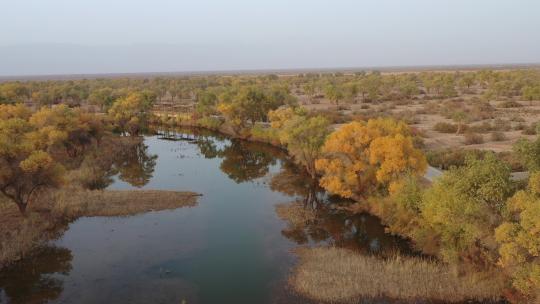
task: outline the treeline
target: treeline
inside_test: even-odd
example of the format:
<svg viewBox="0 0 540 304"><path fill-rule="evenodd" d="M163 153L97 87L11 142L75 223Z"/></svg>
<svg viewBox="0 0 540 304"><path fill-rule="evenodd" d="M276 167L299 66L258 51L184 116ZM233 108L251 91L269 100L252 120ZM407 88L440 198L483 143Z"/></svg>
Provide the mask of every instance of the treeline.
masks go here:
<svg viewBox="0 0 540 304"><path fill-rule="evenodd" d="M405 178L388 189L388 196L377 196L369 198L366 204L360 206L381 217L392 233L406 236L414 241L418 249L437 256L449 263L459 265L464 269L491 270L495 274L502 273L510 278L509 288L514 288L521 295L510 299L517 302L535 302L539 299L540 284L538 251L539 247L540 201L538 164L540 140L532 142L523 139L515 147L517 153L528 166L530 175L528 183L513 181L510 174L510 167L491 153L486 153L483 158L467 157L464 166L451 168L431 186L426 189L416 178Z"/></svg>
<svg viewBox="0 0 540 304"><path fill-rule="evenodd" d="M376 118L347 122L337 129L327 113L308 111L299 104L299 96L304 95L313 103L322 95L334 102L368 102L397 98L418 98L419 94L445 97L472 90L489 98L514 96L538 100L539 72L530 70L518 71L488 71L453 73L381 74L376 72L351 74L308 74L293 76L221 76L143 79L110 79L57 82L13 82L0 85L0 94L5 105L0 109L0 191L17 204L22 213L39 190L60 186L69 178L89 187L99 187L119 164L110 164L97 147L114 133L124 135L120 138L138 137L152 124L183 125L197 126L221 131L236 137L266 142L286 148L291 157L329 192L358 202L349 209L368 210L381 218L391 232L411 239L421 251L437 256L448 263L462 266L463 272L472 269L502 270L509 279L509 287L518 292L518 301L535 301L540 299L540 160L540 141L520 140L515 147L515 154L531 174L527 185L512 181L508 164L488 152L480 158L467 157L460 167L453 167L428 188L421 180L428 165L416 133L405 122L390 118ZM188 111L160 111L155 105L166 100L172 102L185 98L191 100L193 107ZM149 177L148 167L152 167L152 157L148 157L148 164L135 165L133 170L124 170L124 177L140 177L144 183ZM92 114L75 106L84 104L94 104L105 113ZM99 170L92 170L94 163L105 163ZM18 104L23 102L30 103L34 109ZM56 103L65 103L75 107L64 105L49 107ZM54 97L41 99L42 94Z"/></svg>
<svg viewBox="0 0 540 304"><path fill-rule="evenodd" d="M193 125L216 129L238 137L267 142L285 147L293 159L299 164L329 192L356 201L349 209L361 211L367 210L381 218L390 232L409 238L419 250L438 257L449 264L456 265L460 272L477 271L506 276L509 280L507 298L517 302L533 302L540 299L540 261L539 257L540 193L538 184L540 164L540 139L533 141L522 139L515 145L513 154L531 175L527 184L512 180L509 164L491 152L467 155L458 167L452 167L431 185L427 186L422 180L427 162L413 131L406 123L389 118L381 118L349 122L334 130L328 118L314 111L310 112L286 98L276 103L267 103L269 96L265 90L256 95L253 90L235 92L230 99L216 97L205 111L189 115L161 116L161 122L172 125ZM264 114L264 110L270 110L266 115L248 114L250 110Z"/></svg>
<svg viewBox="0 0 540 304"><path fill-rule="evenodd" d="M289 76L264 75L260 76L243 75L231 76L196 76L174 77L98 79L59 81L4 82L0 84L0 103L26 102L41 106L62 103L73 105L94 105L104 110L108 109L116 99L127 96L130 92L143 91L155 97L157 101L180 102L184 100L201 100L206 97L198 96L206 92L218 96L232 88L238 89L252 86L269 88L278 87L295 96L303 95L307 97L308 102L317 103L323 96L337 105L341 102L352 103L407 99L423 96L430 98L447 98L465 94L480 94L486 99L516 97L525 100L540 100L540 72L536 70L520 70L502 71L482 70L459 72L431 72L382 74L376 71L347 74L340 73L304 74Z"/></svg>
<svg viewBox="0 0 540 304"><path fill-rule="evenodd" d="M65 105L53 107L44 107L34 112L23 104L7 105L0 105L0 192L7 198L16 204L22 214L26 213L28 206L45 191L63 186L74 185L89 189L102 189L112 182L111 177L119 173L121 179L137 186L141 186L148 182L155 164L155 157L146 154L146 147L138 136L124 137L114 136L115 132L132 135L136 135L148 123L144 118L150 113L142 113L146 100L142 94L132 94L125 99L118 101L107 116L90 113L79 108L71 108ZM126 103L129 111L123 111Z"/></svg>

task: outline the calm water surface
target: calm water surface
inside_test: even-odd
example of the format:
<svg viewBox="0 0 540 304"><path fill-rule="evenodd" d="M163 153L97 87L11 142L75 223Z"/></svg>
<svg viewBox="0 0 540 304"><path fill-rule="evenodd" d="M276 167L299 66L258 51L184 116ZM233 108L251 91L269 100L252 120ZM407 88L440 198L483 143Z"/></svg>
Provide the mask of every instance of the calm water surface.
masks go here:
<svg viewBox="0 0 540 304"><path fill-rule="evenodd" d="M297 171L280 150L264 145L228 139L215 135L185 131L180 136L196 140L167 141L158 136L151 136L125 161L123 169L112 178L109 189L157 189L194 191L203 194L197 206L120 218L106 217L82 218L72 223L64 234L33 258L17 265L0 275L0 303L303 303L303 300L288 291L286 280L295 261L293 250L299 246L319 244L333 244L365 252L406 251L405 242L385 234L379 220L369 215L347 216L331 209L333 202L308 178ZM316 219L299 225L277 217L276 204L297 204L317 211Z"/></svg>

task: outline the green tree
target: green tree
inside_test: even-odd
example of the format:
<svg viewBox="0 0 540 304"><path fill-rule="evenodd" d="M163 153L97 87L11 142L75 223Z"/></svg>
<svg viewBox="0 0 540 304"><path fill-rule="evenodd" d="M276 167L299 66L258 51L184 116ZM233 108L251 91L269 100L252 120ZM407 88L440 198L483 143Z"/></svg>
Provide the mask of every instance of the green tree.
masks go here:
<svg viewBox="0 0 540 304"><path fill-rule="evenodd" d="M210 115L216 112L216 106L218 98L216 94L214 92L204 91L200 91L197 95L196 111L199 115L206 116Z"/></svg>
<svg viewBox="0 0 540 304"><path fill-rule="evenodd" d="M456 132L456 134L458 134L462 133L463 126L465 121L467 120L467 116L465 112L461 111L456 111L458 112L453 113L452 118L457 124L458 126Z"/></svg>
<svg viewBox="0 0 540 304"><path fill-rule="evenodd" d="M399 84L398 90L399 90L401 96L406 99L410 99L411 98L419 93L419 90L416 81L411 79L406 79L408 80L401 81Z"/></svg>
<svg viewBox="0 0 540 304"><path fill-rule="evenodd" d="M132 136L137 136L142 131L147 128L150 115L150 111L154 98L152 94L147 92L143 92L141 93L130 93L127 97L121 98L115 102L108 112L109 116L119 131L123 134L127 133Z"/></svg>
<svg viewBox="0 0 540 304"><path fill-rule="evenodd" d="M528 170L532 172L540 171L540 136L535 141L531 141L527 139L523 138L519 139L513 146L513 150L522 164L527 167Z"/></svg>
<svg viewBox="0 0 540 304"><path fill-rule="evenodd" d="M513 197L508 200L505 211L506 215L505 221L496 229L495 233L496 239L500 245L499 250L500 257L499 263L512 277L512 282L513 286L527 297L531 302L537 302L540 297L540 173L536 172L531 175L527 189L517 192Z"/></svg>
<svg viewBox="0 0 540 304"><path fill-rule="evenodd" d="M221 96L221 100L216 109L224 116L226 120L233 128L236 134L248 127L253 127L257 121L268 121L268 111L276 109L280 106L290 102L294 103L289 97L288 93L284 92L282 88L274 88L268 92L261 87L253 86L243 87L234 94L225 94Z"/></svg>
<svg viewBox="0 0 540 304"><path fill-rule="evenodd" d="M329 132L329 121L322 116L308 117L300 115L296 115L285 122L285 123L279 132L280 141L287 146L289 153L294 157L295 161L304 166L306 170L312 177L316 176L315 162L320 155L322 147Z"/></svg>
<svg viewBox="0 0 540 304"><path fill-rule="evenodd" d="M438 238L441 245L441 256L448 261L452 261L469 256L473 258L480 254L489 260L494 256L493 236L495 227L500 220L501 212L507 199L513 192L514 186L510 178L510 168L496 157L493 153L488 153L482 160L467 158L465 166L451 169L443 174L425 193L421 208L424 229L430 229Z"/></svg>
<svg viewBox="0 0 540 304"><path fill-rule="evenodd" d="M343 99L344 95L341 89L336 85L332 84L328 84L325 88L325 94L328 99L332 102L337 105L339 105L339 101Z"/></svg>
<svg viewBox="0 0 540 304"><path fill-rule="evenodd" d="M474 84L475 80L475 76L474 73L468 72L470 73L466 73L461 76L458 81L458 85L463 89L470 89L470 87Z"/></svg>
<svg viewBox="0 0 540 304"><path fill-rule="evenodd" d="M92 91L88 97L88 101L89 103L100 107L101 110L104 111L108 109L113 104L115 97L114 99L113 91L111 88L107 87L106 88L102 88L95 90Z"/></svg>
<svg viewBox="0 0 540 304"><path fill-rule="evenodd" d="M540 100L540 84L535 85L525 86L522 90L522 95L523 99L528 100L526 101Z"/></svg>
<svg viewBox="0 0 540 304"><path fill-rule="evenodd" d="M64 168L59 162L55 161L51 155L47 152L48 148L64 138L62 132L54 130L37 134L36 127L29 122L27 114L14 115L0 119L0 192L15 203L18 207L21 213L25 213L28 205L33 201L35 194L44 189L59 186L63 181Z"/></svg>
<svg viewBox="0 0 540 304"><path fill-rule="evenodd" d="M315 84L312 82L311 82L304 85L303 88L304 93L308 96L309 102L312 103L316 90Z"/></svg>

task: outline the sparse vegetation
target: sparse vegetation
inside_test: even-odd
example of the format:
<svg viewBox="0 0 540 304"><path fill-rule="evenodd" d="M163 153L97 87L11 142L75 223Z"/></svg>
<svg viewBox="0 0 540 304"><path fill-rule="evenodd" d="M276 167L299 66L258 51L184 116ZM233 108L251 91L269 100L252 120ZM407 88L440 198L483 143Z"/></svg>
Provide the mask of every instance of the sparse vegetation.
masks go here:
<svg viewBox="0 0 540 304"><path fill-rule="evenodd" d="M496 131L491 133L490 137L492 141L503 141L507 139L504 133L502 132Z"/></svg>
<svg viewBox="0 0 540 304"><path fill-rule="evenodd" d="M59 81L6 82L0 84L0 102L5 104L0 112L0 161L4 164L0 181L2 193L19 207L19 214L34 210L25 218L10 211L9 215L22 220L9 230L9 239L21 239L17 242L2 241L2 257L24 255L41 240L54 221L34 209L34 201L48 199L49 217L72 219L85 215L123 215L175 207L176 194L139 192L135 195L119 192L95 192L89 190L107 188L113 175L139 188L151 179L155 158L137 138L152 126L192 126L220 131L233 137L264 142L283 148L294 161L331 194L353 199L355 203L339 203L336 207L349 212L368 211L380 217L390 232L411 239L417 249L434 256L438 260L399 257L382 259L357 255L337 249L332 254L352 263L364 263L365 270L379 271L387 276L414 276L411 267L426 270L416 282L361 283L343 278L342 289L315 288L318 279L305 277L306 285L294 285L319 300L338 301L364 297L388 297L407 300L426 299L457 301L468 299L495 299L500 293L501 285L483 286L485 280L461 273L463 269L499 270L509 275L506 285L531 302L537 300L538 292L536 250L534 246L533 204L536 198L534 172L538 171L538 142L525 139L538 133L538 111L534 106L540 74L537 70L447 72L380 73L375 71L359 73L321 73L294 75L259 75L152 77L145 79L115 79ZM214 151L209 148L205 155L223 155L222 171L238 182L267 174L270 169L256 165L272 163L272 159L260 154L242 168L230 155L232 150ZM276 212L293 224L316 221L317 213L303 206L276 207ZM428 163L448 171L430 184L420 181ZM528 188L510 179L510 167L517 169L527 169L531 175ZM246 142L234 142L236 148L245 149ZM455 267L460 273L459 279L448 271ZM441 284L448 284L455 292L451 295ZM165 195L165 200L157 202L153 195ZM470 145L479 150L465 151L463 147ZM126 161L117 161L116 154L125 156ZM487 150L500 152L496 157Z"/></svg>
<svg viewBox="0 0 540 304"><path fill-rule="evenodd" d="M464 144L467 145L473 145L480 144L484 143L484 139L482 135L470 132L469 132L464 135Z"/></svg>
<svg viewBox="0 0 540 304"><path fill-rule="evenodd" d="M438 132L445 133L457 133L458 129L458 126L454 124L443 122L439 122L434 125L433 130Z"/></svg>

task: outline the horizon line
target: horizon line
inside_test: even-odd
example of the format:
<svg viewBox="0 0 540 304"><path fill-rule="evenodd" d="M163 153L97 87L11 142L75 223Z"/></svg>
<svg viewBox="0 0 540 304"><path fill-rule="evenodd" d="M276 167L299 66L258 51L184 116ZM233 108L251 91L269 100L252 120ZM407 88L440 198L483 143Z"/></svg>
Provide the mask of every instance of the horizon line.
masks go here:
<svg viewBox="0 0 540 304"><path fill-rule="evenodd" d="M263 75L279 73L287 73L291 75L304 73L321 72L325 73L338 72L358 72L365 71L398 72L417 72L433 70L452 71L467 70L484 69L488 68L496 70L513 69L540 68L540 62L532 62L530 63L502 63L480 64L444 64L422 65L369 66L329 67L297 68L264 68L242 69L202 70L170 71L123 72L85 73L65 73L43 74L30 74L0 75L0 82L15 81L58 80L76 80L106 78L128 78L149 77L172 76L208 76L212 75L227 76L256 74Z"/></svg>

